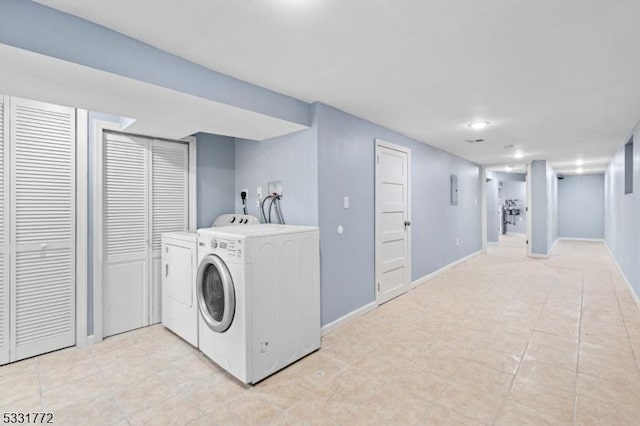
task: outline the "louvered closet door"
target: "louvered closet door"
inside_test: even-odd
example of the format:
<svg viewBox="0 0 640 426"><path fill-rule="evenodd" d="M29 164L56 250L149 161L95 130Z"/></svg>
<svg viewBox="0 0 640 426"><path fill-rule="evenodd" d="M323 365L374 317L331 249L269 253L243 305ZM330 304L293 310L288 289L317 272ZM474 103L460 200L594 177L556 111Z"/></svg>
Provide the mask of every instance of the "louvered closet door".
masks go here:
<svg viewBox="0 0 640 426"><path fill-rule="evenodd" d="M9 352L10 348L9 339L9 294L10 284L8 279L9 259L9 248L7 234L9 229L8 210L6 203L9 198L8 191L9 171L7 166L8 162L8 150L7 148L9 139L8 132L9 130L7 109L5 99L1 94L0 96L0 365L9 362Z"/></svg>
<svg viewBox="0 0 640 426"><path fill-rule="evenodd" d="M72 345L75 341L75 109L15 98L11 98L11 151L12 185L11 240L13 256L11 262L11 359L16 360Z"/></svg>
<svg viewBox="0 0 640 426"><path fill-rule="evenodd" d="M148 183L150 176L148 140L141 138L105 132L103 148L104 166L103 182L104 212L103 319L103 334L107 336L142 327L149 324L148 316L150 247L149 198Z"/></svg>
<svg viewBox="0 0 640 426"><path fill-rule="evenodd" d="M162 302L161 287L161 233L183 231L188 230L188 144L178 142L169 142L154 140L151 144L151 199L152 263L151 299L150 308L151 323L158 323L162 320L161 311Z"/></svg>

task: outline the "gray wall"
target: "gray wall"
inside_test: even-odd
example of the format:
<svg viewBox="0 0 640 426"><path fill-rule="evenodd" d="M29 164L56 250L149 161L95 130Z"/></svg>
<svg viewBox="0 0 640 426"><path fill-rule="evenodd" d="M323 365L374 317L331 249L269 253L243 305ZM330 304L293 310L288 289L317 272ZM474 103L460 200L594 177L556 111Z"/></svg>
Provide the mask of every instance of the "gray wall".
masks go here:
<svg viewBox="0 0 640 426"><path fill-rule="evenodd" d="M547 231L547 251L551 251L559 236L558 221L558 181L556 173L547 162L547 220L548 224Z"/></svg>
<svg viewBox="0 0 640 426"><path fill-rule="evenodd" d="M480 166L362 119L325 105L315 104L318 126L319 217L321 245L322 303L322 323L327 324L375 300L374 287L374 213L374 181L375 137L411 148L411 205L412 279L416 280L482 248L481 233L481 181ZM449 206L449 178L451 174L458 174L459 195L458 206ZM350 209L343 209L343 196L350 196ZM339 224L345 228L341 236L335 231ZM456 246L456 237L461 242Z"/></svg>
<svg viewBox="0 0 640 426"><path fill-rule="evenodd" d="M235 191L235 142L233 138L205 133L198 133L196 146L197 160L197 228L203 228L210 227L218 215L228 213L234 213L235 209L234 199Z"/></svg>
<svg viewBox="0 0 640 426"><path fill-rule="evenodd" d="M532 216L532 229L531 233L532 253L542 255L549 255L558 238L558 180L555 172L546 160L533 160L531 167L531 190L532 194L531 199L530 213Z"/></svg>
<svg viewBox="0 0 640 426"><path fill-rule="evenodd" d="M575 238L598 239L604 238L604 174L587 175L567 176L563 179L558 181L558 228L560 237Z"/></svg>
<svg viewBox="0 0 640 426"><path fill-rule="evenodd" d="M497 243L499 238L500 230L498 202L498 180L493 171L487 171L486 174L487 178L486 187L486 206L487 210L486 214L487 226L487 242L492 243Z"/></svg>
<svg viewBox="0 0 640 426"><path fill-rule="evenodd" d="M615 154L605 174L605 241L623 271L625 276L638 296L640 296L640 225L639 221L640 215L640 150L637 145L634 148L633 168L634 192L630 194L624 194L625 172L624 144ZM640 140L640 124L633 129L635 144Z"/></svg>
<svg viewBox="0 0 640 426"><path fill-rule="evenodd" d="M262 186L263 197L268 195L268 181L281 181L283 196L281 203L283 216L287 224L318 226L318 150L317 125L314 121L309 129L260 142L242 139L236 139L235 178L235 201L236 211L241 212L240 190L248 188L247 208L249 214L260 217L256 203L256 188Z"/></svg>
<svg viewBox="0 0 640 426"><path fill-rule="evenodd" d="M35 52L174 90L305 125L310 124L310 105L300 100L274 92L201 66L100 25L34 2L22 0L2 0L0 4L0 43Z"/></svg>
<svg viewBox="0 0 640 426"><path fill-rule="evenodd" d="M550 248L547 243L547 229L548 225L547 220L547 166L546 161L534 160L531 166L531 200L530 213L532 216L532 229L531 236L532 252L535 254L547 255Z"/></svg>

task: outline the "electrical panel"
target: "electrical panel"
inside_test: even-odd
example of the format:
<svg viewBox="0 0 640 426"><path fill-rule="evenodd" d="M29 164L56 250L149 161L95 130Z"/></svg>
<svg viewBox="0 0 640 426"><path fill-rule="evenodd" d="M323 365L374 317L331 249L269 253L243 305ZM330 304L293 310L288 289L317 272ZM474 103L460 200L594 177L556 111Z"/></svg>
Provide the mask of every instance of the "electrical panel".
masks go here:
<svg viewBox="0 0 640 426"><path fill-rule="evenodd" d="M452 174L450 177L450 205L455 206L459 205L458 204L458 179L457 175Z"/></svg>

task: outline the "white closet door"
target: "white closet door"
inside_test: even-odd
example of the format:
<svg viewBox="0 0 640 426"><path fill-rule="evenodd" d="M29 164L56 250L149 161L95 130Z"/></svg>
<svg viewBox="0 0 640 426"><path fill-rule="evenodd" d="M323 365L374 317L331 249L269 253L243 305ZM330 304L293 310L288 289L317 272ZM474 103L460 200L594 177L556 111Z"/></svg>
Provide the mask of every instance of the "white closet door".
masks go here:
<svg viewBox="0 0 640 426"><path fill-rule="evenodd" d="M152 249L150 301L150 323L158 323L162 320L161 312L162 300L161 287L161 233L185 231L188 229L188 219L189 215L188 206L188 145L184 143L153 140L151 144L151 219Z"/></svg>
<svg viewBox="0 0 640 426"><path fill-rule="evenodd" d="M9 129L6 103L6 98L0 95L0 365L9 362L9 292L10 284L8 279L9 249L7 234L9 221L7 203L9 196L7 183L9 179L8 158L8 149L6 149L9 140L8 133Z"/></svg>
<svg viewBox="0 0 640 426"><path fill-rule="evenodd" d="M11 98L11 198L11 242L13 255L11 261L11 359L17 360L75 344L75 109L20 99Z"/></svg>
<svg viewBox="0 0 640 426"><path fill-rule="evenodd" d="M103 148L104 168L103 181L104 213L103 318L103 328L104 336L109 336L148 325L149 275L150 241L149 204L150 199L148 185L150 177L148 140L141 138L105 132Z"/></svg>

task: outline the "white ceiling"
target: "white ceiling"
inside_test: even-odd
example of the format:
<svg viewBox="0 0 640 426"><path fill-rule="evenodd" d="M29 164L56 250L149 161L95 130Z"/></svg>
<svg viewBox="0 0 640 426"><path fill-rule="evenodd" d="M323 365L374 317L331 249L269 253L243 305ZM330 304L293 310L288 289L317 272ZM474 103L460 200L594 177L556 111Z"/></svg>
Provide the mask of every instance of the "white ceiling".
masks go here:
<svg viewBox="0 0 640 426"><path fill-rule="evenodd" d="M150 0L41 0L45 4L98 23L215 70L308 101L324 102L482 164L508 164L515 149L527 154L524 160L548 158L559 172L572 172L577 158L585 159L585 172L602 170L640 116L640 38L637 34L640 0L561 0L421 0L188 0L177 2ZM478 118L492 123L484 132L471 131L466 124ZM484 137L485 143L470 145L464 139Z"/></svg>
<svg viewBox="0 0 640 426"><path fill-rule="evenodd" d="M199 131L259 140L289 133L307 128L301 125L153 85L47 56L0 44L0 93L88 109L131 118L133 122L126 128L128 132L172 139L179 139Z"/></svg>

